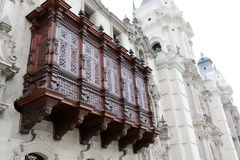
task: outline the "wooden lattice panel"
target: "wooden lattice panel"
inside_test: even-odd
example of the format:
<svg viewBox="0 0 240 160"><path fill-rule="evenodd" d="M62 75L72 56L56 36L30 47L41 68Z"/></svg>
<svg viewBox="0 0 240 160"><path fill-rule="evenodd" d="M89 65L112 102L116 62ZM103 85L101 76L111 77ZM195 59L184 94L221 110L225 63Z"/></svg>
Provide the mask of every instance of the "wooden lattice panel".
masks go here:
<svg viewBox="0 0 240 160"><path fill-rule="evenodd" d="M104 74L105 84L105 88L111 93L119 97L120 95L119 84L119 80L118 65L116 61L112 58L107 55L105 55L104 58Z"/></svg>
<svg viewBox="0 0 240 160"><path fill-rule="evenodd" d="M56 30L56 34L57 48L54 50L56 51L55 53L57 57L57 61L59 66L65 70L75 74L78 74L79 62L79 43L78 36L73 32L71 30L60 24L57 24Z"/></svg>
<svg viewBox="0 0 240 160"><path fill-rule="evenodd" d="M84 40L83 43L83 50L82 69L83 69L82 71L83 75L82 73L83 78L84 78L90 83L99 87L100 87L101 84L100 83L101 76L100 71L100 57L99 50L88 42Z"/></svg>

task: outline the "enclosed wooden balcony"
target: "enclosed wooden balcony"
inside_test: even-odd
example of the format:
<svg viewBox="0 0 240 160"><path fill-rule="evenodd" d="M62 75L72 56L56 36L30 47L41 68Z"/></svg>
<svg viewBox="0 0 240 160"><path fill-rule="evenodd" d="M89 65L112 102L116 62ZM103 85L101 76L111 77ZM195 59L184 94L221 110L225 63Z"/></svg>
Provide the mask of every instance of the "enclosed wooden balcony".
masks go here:
<svg viewBox="0 0 240 160"><path fill-rule="evenodd" d="M43 120L52 121L54 128L53 139L60 140L67 132L77 128L80 132L80 144L88 144L91 137L101 135L102 148L107 148L109 144L114 141L119 141L119 150L124 150L128 145L133 144L133 149L135 153L143 147L147 147L159 133L154 127L147 82L149 73L151 72L150 68L143 66L138 58L135 57L120 45L113 42L111 37L105 34L102 27L96 30L91 22L85 17L82 11L79 16L72 13L68 4L62 0L48 0L37 9L33 11L26 17L32 24L31 31L32 33L31 44L26 75L24 77L24 85L23 96L15 101L15 107L17 111L21 113L20 124L20 132L24 134L28 134L35 124L39 123Z"/></svg>

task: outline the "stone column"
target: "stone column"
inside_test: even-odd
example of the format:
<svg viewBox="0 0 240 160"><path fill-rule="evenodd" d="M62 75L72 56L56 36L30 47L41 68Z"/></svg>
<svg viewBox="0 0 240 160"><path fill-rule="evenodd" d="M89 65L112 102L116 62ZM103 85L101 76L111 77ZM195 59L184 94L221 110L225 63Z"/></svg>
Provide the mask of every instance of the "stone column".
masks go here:
<svg viewBox="0 0 240 160"><path fill-rule="evenodd" d="M158 88L162 96L160 100L161 106L163 110L164 116L169 127L169 131L171 135L170 142L170 150L169 155L171 155L170 159L175 160L200 160L200 157L195 135L190 111L185 87L182 74L184 70L183 59L179 56L174 57L162 59L156 59L155 62L157 70L155 75L157 75L159 80L158 84Z"/></svg>
<svg viewBox="0 0 240 160"><path fill-rule="evenodd" d="M12 37L8 34L11 30L11 26L8 17L6 17L0 21L0 131L1 129L0 136L0 160L6 153L7 147L6 147L9 143L9 137L11 134L12 127L12 123L3 119L3 115L7 112L3 112L9 107L4 98L5 91L8 86L7 87L6 81L11 78L17 73L19 69L15 66L16 60L17 59L13 54L15 46L14 47L14 42L11 41ZM1 6L4 1L0 1L0 10ZM0 17L1 15L1 10L0 11Z"/></svg>
<svg viewBox="0 0 240 160"><path fill-rule="evenodd" d="M232 106L229 104L224 104L224 109L228 122L232 135L232 136L235 140L234 139L234 144L238 155L240 158L240 144L239 142L237 133L235 127L232 117L232 116L230 112Z"/></svg>
<svg viewBox="0 0 240 160"><path fill-rule="evenodd" d="M200 136L201 138L201 139L203 146L205 154L205 159L208 160L214 160L213 157L210 147L208 142L209 140L209 133L205 132Z"/></svg>
<svg viewBox="0 0 240 160"><path fill-rule="evenodd" d="M232 136L227 120L224 110L221 100L221 94L219 90L213 81L206 81L204 85L206 90L208 90L211 92L210 99L210 104L209 102L211 112L213 113L212 116L213 116L215 120L215 124L221 131L223 133L222 138L223 146L223 150L222 155L223 153L223 159L225 160L229 159L234 160L238 160L237 151L236 153L235 147L233 143Z"/></svg>

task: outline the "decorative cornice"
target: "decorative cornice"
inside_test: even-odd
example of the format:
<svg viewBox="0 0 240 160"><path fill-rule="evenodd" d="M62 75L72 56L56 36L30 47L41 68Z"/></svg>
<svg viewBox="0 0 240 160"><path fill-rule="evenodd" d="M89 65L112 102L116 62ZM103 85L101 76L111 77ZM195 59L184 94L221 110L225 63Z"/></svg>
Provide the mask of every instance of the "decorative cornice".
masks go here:
<svg viewBox="0 0 240 160"><path fill-rule="evenodd" d="M176 56L171 58L155 59L155 63L157 70L159 70L166 67L170 69L171 68L176 68L181 72L183 73L185 71L185 67L183 63L183 58L181 56L177 55Z"/></svg>
<svg viewBox="0 0 240 160"><path fill-rule="evenodd" d="M10 32L12 27L11 26L8 17L5 17L0 24L0 112L1 112L7 109L9 105L4 102L2 102L2 97L6 88L6 86L5 82L13 77L14 75L18 73L19 69L19 68L15 66L15 65L17 58L14 54L15 44L11 39L13 38L9 35L9 31Z"/></svg>

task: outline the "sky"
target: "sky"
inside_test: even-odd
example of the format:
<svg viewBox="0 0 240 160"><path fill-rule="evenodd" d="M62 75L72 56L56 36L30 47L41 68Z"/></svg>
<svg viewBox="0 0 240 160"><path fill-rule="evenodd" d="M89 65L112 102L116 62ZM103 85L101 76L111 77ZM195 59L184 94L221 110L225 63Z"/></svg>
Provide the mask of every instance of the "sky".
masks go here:
<svg viewBox="0 0 240 160"><path fill-rule="evenodd" d="M215 64L217 68L223 75L229 84L232 88L234 93L233 96L234 105L238 106L240 110L240 44L240 0L174 0L175 3L179 9L179 10L183 12L183 16L186 21L190 22L194 32L193 45L194 52L198 60L202 51L206 56L210 57ZM119 1L115 0L102 0L102 3L112 12L116 15L122 20L126 14L130 19L132 16L132 6L133 0L124 0ZM136 7L139 7L142 1L143 0L134 0Z"/></svg>

